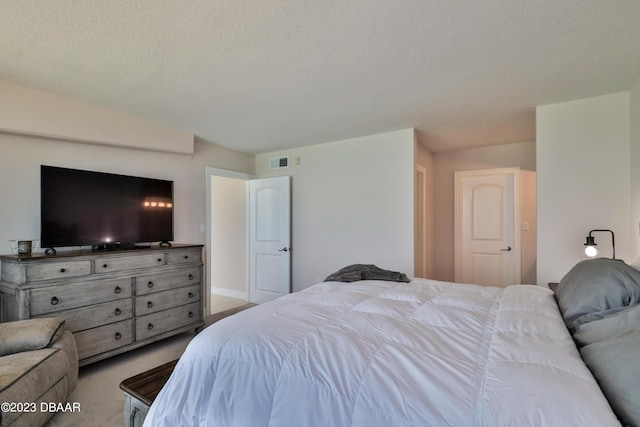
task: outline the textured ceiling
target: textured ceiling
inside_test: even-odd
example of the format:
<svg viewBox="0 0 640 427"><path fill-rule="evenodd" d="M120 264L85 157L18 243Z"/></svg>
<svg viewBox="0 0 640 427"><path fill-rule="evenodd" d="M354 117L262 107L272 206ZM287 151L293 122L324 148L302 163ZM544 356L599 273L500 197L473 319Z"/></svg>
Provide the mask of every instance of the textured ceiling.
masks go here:
<svg viewBox="0 0 640 427"><path fill-rule="evenodd" d="M433 151L535 140L535 106L627 90L640 78L640 2L633 0L502 0L451 0L328 0L306 1L280 0L3 0L0 9L0 79L6 80L169 125L192 133L202 140L252 154L414 127L423 143Z"/></svg>

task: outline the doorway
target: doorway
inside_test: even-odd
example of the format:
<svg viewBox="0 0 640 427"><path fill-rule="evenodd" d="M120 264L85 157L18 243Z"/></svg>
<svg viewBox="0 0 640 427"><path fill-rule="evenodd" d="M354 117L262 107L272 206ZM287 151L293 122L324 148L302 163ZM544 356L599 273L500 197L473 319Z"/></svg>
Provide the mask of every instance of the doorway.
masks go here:
<svg viewBox="0 0 640 427"><path fill-rule="evenodd" d="M207 313L212 314L227 310L247 303L249 299L248 286L248 200L247 191L249 180L254 179L255 175L215 168L206 168L207 184L206 219L207 275L208 300Z"/></svg>
<svg viewBox="0 0 640 427"><path fill-rule="evenodd" d="M248 302L262 303L289 293L291 289L291 249L290 245L291 207L290 176L257 179L250 174L207 167L206 211L207 283L207 293L206 311L210 314L230 309Z"/></svg>
<svg viewBox="0 0 640 427"><path fill-rule="evenodd" d="M536 284L537 221L536 208L536 172L517 168L492 169L455 172L455 281L465 283L487 284L495 286L504 286L517 283ZM505 266L514 276L500 277L501 265L508 262L514 264ZM509 224L509 230L502 229L503 224ZM473 245L467 244L472 238L476 240ZM498 201L505 202L507 206L499 206ZM481 248L474 247L477 243Z"/></svg>

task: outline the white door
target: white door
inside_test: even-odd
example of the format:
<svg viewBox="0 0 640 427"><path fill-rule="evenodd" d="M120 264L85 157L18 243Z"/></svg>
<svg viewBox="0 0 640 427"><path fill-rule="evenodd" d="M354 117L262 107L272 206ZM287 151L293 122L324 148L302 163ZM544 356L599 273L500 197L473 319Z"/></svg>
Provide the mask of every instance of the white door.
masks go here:
<svg viewBox="0 0 640 427"><path fill-rule="evenodd" d="M291 260L290 227L290 176L250 180L249 186L249 302L260 304L274 299L290 292Z"/></svg>
<svg viewBox="0 0 640 427"><path fill-rule="evenodd" d="M520 245L519 220L519 169L492 169L494 170L455 172L455 190L456 194L455 221L455 281L482 285L503 286L520 283Z"/></svg>

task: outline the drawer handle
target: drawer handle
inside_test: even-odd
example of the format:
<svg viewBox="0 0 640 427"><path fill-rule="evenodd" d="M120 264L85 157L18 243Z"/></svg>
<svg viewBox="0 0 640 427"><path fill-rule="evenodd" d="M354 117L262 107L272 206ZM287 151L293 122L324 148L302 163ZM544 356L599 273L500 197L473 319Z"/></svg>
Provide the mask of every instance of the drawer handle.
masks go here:
<svg viewBox="0 0 640 427"><path fill-rule="evenodd" d="M117 316L121 315L122 312L121 311L119 308L116 308L115 311L115 315Z"/></svg>
<svg viewBox="0 0 640 427"><path fill-rule="evenodd" d="M162 258L158 258L157 260L158 262L162 262Z"/></svg>
<svg viewBox="0 0 640 427"><path fill-rule="evenodd" d="M153 282L151 281L149 281L147 285L149 287L147 288L152 288L153 286Z"/></svg>
<svg viewBox="0 0 640 427"><path fill-rule="evenodd" d="M58 298L54 296L55 297L52 297L50 302L52 306L53 305L57 305L59 303L59 299Z"/></svg>
<svg viewBox="0 0 640 427"><path fill-rule="evenodd" d="M154 327L152 323L149 323L147 327L148 330L152 330Z"/></svg>
<svg viewBox="0 0 640 427"><path fill-rule="evenodd" d="M192 318L194 315L194 313L190 311L189 314L189 318Z"/></svg>
<svg viewBox="0 0 640 427"><path fill-rule="evenodd" d="M104 263L106 264L102 264L104 265L101 267L106 268L108 267L108 264Z"/></svg>
<svg viewBox="0 0 640 427"><path fill-rule="evenodd" d="M153 306L152 300L151 302L150 300L147 304L148 309L149 308L152 308Z"/></svg>
<svg viewBox="0 0 640 427"><path fill-rule="evenodd" d="M116 340L120 340L122 337L122 335L118 332L116 332L115 337Z"/></svg>
<svg viewBox="0 0 640 427"><path fill-rule="evenodd" d="M188 297L189 298L193 298L194 296L195 295L191 292L189 292Z"/></svg>
<svg viewBox="0 0 640 427"><path fill-rule="evenodd" d="M117 294L121 293L121 288L118 286L116 286L114 290L115 293Z"/></svg>
<svg viewBox="0 0 640 427"><path fill-rule="evenodd" d="M136 406L131 413L129 419L130 417L130 421L128 425L133 426L135 425L135 422L136 416L139 411L139 410Z"/></svg>
<svg viewBox="0 0 640 427"><path fill-rule="evenodd" d="M189 274L188 278L189 280L193 280L194 278L193 274Z"/></svg>
<svg viewBox="0 0 640 427"><path fill-rule="evenodd" d="M60 273L65 273L66 271L66 269L65 268L61 268L60 271Z"/></svg>
<svg viewBox="0 0 640 427"><path fill-rule="evenodd" d="M187 259L189 258L188 255L183 255L185 256L182 258Z"/></svg>

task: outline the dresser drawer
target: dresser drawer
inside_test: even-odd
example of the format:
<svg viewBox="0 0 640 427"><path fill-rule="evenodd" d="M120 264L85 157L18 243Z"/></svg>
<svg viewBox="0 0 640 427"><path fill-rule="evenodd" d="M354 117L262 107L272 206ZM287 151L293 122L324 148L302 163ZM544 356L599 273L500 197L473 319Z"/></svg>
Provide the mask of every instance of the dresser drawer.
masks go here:
<svg viewBox="0 0 640 427"><path fill-rule="evenodd" d="M68 310L54 313L56 317L61 317L65 319L65 328L73 332L77 332L108 324L133 318L132 302L131 298L127 298L111 302L93 305L76 309ZM47 314L35 317L45 317L50 316Z"/></svg>
<svg viewBox="0 0 640 427"><path fill-rule="evenodd" d="M142 340L192 324L200 323L201 319L201 302L194 303L181 306L136 318L136 333L135 337L136 341Z"/></svg>
<svg viewBox="0 0 640 427"><path fill-rule="evenodd" d="M144 315L171 308L177 306L199 301L201 297L200 292L201 284L196 284L189 286L160 292L150 293L146 295L136 297L135 306L136 316Z"/></svg>
<svg viewBox="0 0 640 427"><path fill-rule="evenodd" d="M91 262L87 260L85 261L72 261L65 261L46 263L34 263L26 266L26 278L27 282L58 279L72 277L77 277L91 274Z"/></svg>
<svg viewBox="0 0 640 427"><path fill-rule="evenodd" d="M186 263L201 263L201 257L202 251L199 247L198 249L182 250L178 251L174 251L167 253L167 264L170 265Z"/></svg>
<svg viewBox="0 0 640 427"><path fill-rule="evenodd" d="M151 254L111 257L98 258L94 260L94 269L95 273L104 273L115 272L134 269L151 267L165 265L165 253L149 253Z"/></svg>
<svg viewBox="0 0 640 427"><path fill-rule="evenodd" d="M191 285L200 283L201 275L201 270L199 266L190 268L185 268L170 272L136 276L136 295L144 295L155 292L173 289L178 287Z"/></svg>
<svg viewBox="0 0 640 427"><path fill-rule="evenodd" d="M133 319L120 322L80 332L74 334L74 336L78 350L78 356L80 360L124 346L133 343L132 327Z"/></svg>
<svg viewBox="0 0 640 427"><path fill-rule="evenodd" d="M31 315L36 316L40 314L57 312L70 309L131 297L132 295L132 278L123 278L121 279L99 280L88 282L83 282L33 289L31 291Z"/></svg>

